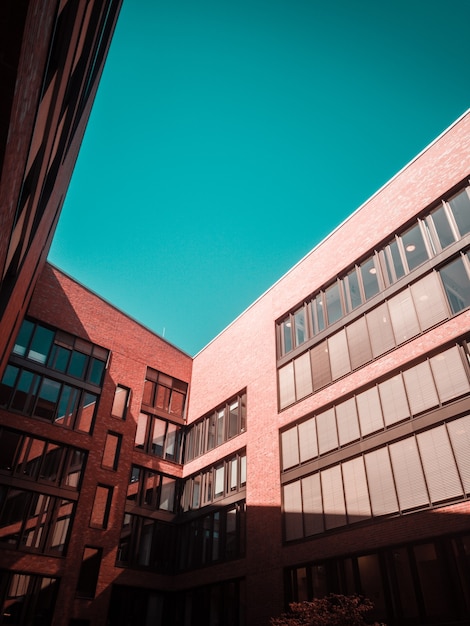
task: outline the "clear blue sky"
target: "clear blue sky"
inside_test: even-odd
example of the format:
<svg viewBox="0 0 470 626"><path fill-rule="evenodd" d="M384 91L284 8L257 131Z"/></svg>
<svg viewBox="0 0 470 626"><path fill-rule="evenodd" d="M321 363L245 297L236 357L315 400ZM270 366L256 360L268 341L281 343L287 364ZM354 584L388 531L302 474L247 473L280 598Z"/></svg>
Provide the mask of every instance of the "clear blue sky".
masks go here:
<svg viewBox="0 0 470 626"><path fill-rule="evenodd" d="M454 121L469 107L470 7L468 0L215 0L125 0L49 258L55 265L188 353L194 355L343 220Z"/></svg>

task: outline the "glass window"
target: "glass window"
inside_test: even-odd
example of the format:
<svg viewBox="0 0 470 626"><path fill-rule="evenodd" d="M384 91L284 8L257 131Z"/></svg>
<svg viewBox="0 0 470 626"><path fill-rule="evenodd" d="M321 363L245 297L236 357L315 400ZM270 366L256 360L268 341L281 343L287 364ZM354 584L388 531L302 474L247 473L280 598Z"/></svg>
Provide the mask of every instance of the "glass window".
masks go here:
<svg viewBox="0 0 470 626"><path fill-rule="evenodd" d="M462 310L470 306L470 282L462 258L461 256L441 269L440 273L449 303L451 309L453 313L457 313Z"/></svg>
<svg viewBox="0 0 470 626"><path fill-rule="evenodd" d="M432 212L429 219L432 220L441 248L444 249L455 241L455 238L450 225L445 208L442 206L434 212Z"/></svg>
<svg viewBox="0 0 470 626"><path fill-rule="evenodd" d="M79 396L78 390L67 385L63 385L58 406L58 408L55 419L55 423L65 427L72 428L74 419L76 412Z"/></svg>
<svg viewBox="0 0 470 626"><path fill-rule="evenodd" d="M78 421L76 428L84 432L90 432L93 422L97 401L98 399L96 395L87 392L83 394L82 399Z"/></svg>
<svg viewBox="0 0 470 626"><path fill-rule="evenodd" d="M301 479L303 514L304 527L305 531L305 537L324 532L322 495L320 481L320 474L316 473Z"/></svg>
<svg viewBox="0 0 470 626"><path fill-rule="evenodd" d="M470 200L466 190L464 190L449 200L449 204L452 210L453 215L461 236L463 236L469 232L470 232Z"/></svg>
<svg viewBox="0 0 470 626"><path fill-rule="evenodd" d="M176 447L178 432L178 428L176 424L168 423L167 435L165 445L165 453L164 455L165 459L175 461L177 460L176 456L176 452L177 446Z"/></svg>
<svg viewBox="0 0 470 626"><path fill-rule="evenodd" d="M310 419L298 425L299 444L300 454L300 461L301 463L316 457L318 454L318 447L316 431L315 418L310 418Z"/></svg>
<svg viewBox="0 0 470 626"><path fill-rule="evenodd" d="M218 497L224 494L225 488L224 489L225 477L225 467L223 464L215 467L215 487L214 498Z"/></svg>
<svg viewBox="0 0 470 626"><path fill-rule="evenodd" d="M343 485L340 465L336 465L321 472L321 480L323 499L323 503L325 519L325 528L329 529L344 525L346 522L346 510L345 506Z"/></svg>
<svg viewBox="0 0 470 626"><path fill-rule="evenodd" d="M19 370L19 368L9 365L8 365L5 370L3 378L0 385L0 406L7 407L10 401L13 389L15 385Z"/></svg>
<svg viewBox="0 0 470 626"><path fill-rule="evenodd" d="M31 343L28 354L28 358L41 364L45 364L54 338L54 332L42 326L36 326L32 342Z"/></svg>
<svg viewBox="0 0 470 626"><path fill-rule="evenodd" d="M409 270L411 271L423 263L429 258L423 238L419 223L413 227L401 236L402 241Z"/></svg>
<svg viewBox="0 0 470 626"><path fill-rule="evenodd" d="M296 396L297 400L303 398L312 393L313 389L311 370L310 353L306 351L304 354L294 360L295 386Z"/></svg>
<svg viewBox="0 0 470 626"><path fill-rule="evenodd" d="M348 520L349 524L371 517L371 513L367 483L363 458L362 456L346 462L342 465L343 473L344 487Z"/></svg>
<svg viewBox="0 0 470 626"><path fill-rule="evenodd" d="M159 457L163 457L164 446L167 423L163 420L155 418L153 421L152 446L152 453Z"/></svg>
<svg viewBox="0 0 470 626"><path fill-rule="evenodd" d="M299 447L297 433L297 427L293 427L288 430L281 433L282 457L282 469L285 470L291 467L298 465L299 461Z"/></svg>
<svg viewBox="0 0 470 626"><path fill-rule="evenodd" d="M366 300L368 300L379 292L379 286L377 268L375 262L375 258L371 256L371 258L362 263L360 267L365 296Z"/></svg>
<svg viewBox="0 0 470 626"><path fill-rule="evenodd" d="M429 499L420 459L415 438L410 437L389 445L390 453L398 496L401 511L429 504Z"/></svg>
<svg viewBox="0 0 470 626"><path fill-rule="evenodd" d="M304 343L307 338L305 312L304 308L303 308L294 313L295 337L295 343L296 347Z"/></svg>
<svg viewBox="0 0 470 626"><path fill-rule="evenodd" d="M102 378L105 366L104 362L95 358L91 358L91 365L88 377L88 380L92 383L96 385L101 385Z"/></svg>
<svg viewBox="0 0 470 626"><path fill-rule="evenodd" d="M30 403L31 397L35 395L39 382L39 378L32 373L25 370L22 370L19 379L11 404L11 408L15 410L21 411L28 413L30 409Z"/></svg>
<svg viewBox="0 0 470 626"><path fill-rule="evenodd" d="M322 331L325 327L324 315L323 298L322 294L319 294L311 303L312 325L314 334L317 334Z"/></svg>
<svg viewBox="0 0 470 626"><path fill-rule="evenodd" d="M287 541L297 539L303 537L302 510L302 504L301 487L300 480L283 486L283 503L284 513L285 537Z"/></svg>
<svg viewBox="0 0 470 626"><path fill-rule="evenodd" d="M70 362L68 372L70 375L79 378L83 378L84 376L87 359L87 355L76 351L73 351Z"/></svg>
<svg viewBox="0 0 470 626"><path fill-rule="evenodd" d="M332 285L325 291L326 297L327 314L328 318L328 324L332 324L341 318L343 314L342 309L339 286L338 281Z"/></svg>
<svg viewBox="0 0 470 626"><path fill-rule="evenodd" d="M344 285L346 301L346 307L348 312L352 311L360 305L362 301L360 290L358 277L356 268L354 268L346 277L344 281Z"/></svg>
<svg viewBox="0 0 470 626"><path fill-rule="evenodd" d="M390 243L389 247L392 263L394 275L392 282L394 282L405 275L405 271L396 239Z"/></svg>
<svg viewBox="0 0 470 626"><path fill-rule="evenodd" d="M44 378L41 385L33 415L37 417L43 418L48 420L52 420L55 414L55 412L60 390L60 384L56 381L46 378Z"/></svg>
<svg viewBox="0 0 470 626"><path fill-rule="evenodd" d="M291 351L293 347L292 342L291 322L290 317L281 323L282 335L282 353L285 354Z"/></svg>
<svg viewBox="0 0 470 626"><path fill-rule="evenodd" d="M72 351L59 345L54 345L52 349L50 358L49 359L49 366L54 369L62 372L66 372L71 352Z"/></svg>
<svg viewBox="0 0 470 626"><path fill-rule="evenodd" d="M238 424L239 420L238 421L239 407L239 402L233 402L229 405L228 426L228 439L238 434L239 430Z"/></svg>
<svg viewBox="0 0 470 626"><path fill-rule="evenodd" d="M129 393L129 389L120 385L117 385L115 391L111 413L112 416L121 419L125 419Z"/></svg>
<svg viewBox="0 0 470 626"><path fill-rule="evenodd" d="M17 338L13 349L13 353L20 356L24 356L28 345L34 328L34 324L28 320L24 320L22 324Z"/></svg>

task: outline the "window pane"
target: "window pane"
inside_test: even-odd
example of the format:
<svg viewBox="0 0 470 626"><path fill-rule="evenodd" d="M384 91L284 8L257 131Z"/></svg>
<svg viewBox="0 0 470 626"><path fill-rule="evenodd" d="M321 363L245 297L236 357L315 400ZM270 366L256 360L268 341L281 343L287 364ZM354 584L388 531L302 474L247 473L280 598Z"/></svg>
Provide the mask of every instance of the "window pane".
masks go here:
<svg viewBox="0 0 470 626"><path fill-rule="evenodd" d="M445 499L452 498L463 495L462 485L460 481L448 435L444 425L443 425L417 435L417 439L427 484L430 494L431 502L435 503Z"/></svg>
<svg viewBox="0 0 470 626"><path fill-rule="evenodd" d="M321 472L321 479L323 498L323 503L325 519L325 528L328 529L338 527L346 524L346 510L345 505L341 470L341 466L337 465Z"/></svg>
<svg viewBox="0 0 470 626"><path fill-rule="evenodd" d="M80 413L78 421L76 428L84 432L90 432L92 426L97 400L97 395L89 393L84 393L82 397L82 401Z"/></svg>
<svg viewBox="0 0 470 626"><path fill-rule="evenodd" d="M24 356L32 334L34 328L34 324L28 320L24 320L22 324L17 338L13 349L13 353L20 356Z"/></svg>
<svg viewBox="0 0 470 626"><path fill-rule="evenodd" d="M28 413L30 408L30 404L28 396L30 393L32 397L36 392L39 380L39 378L30 372L23 370L20 374L19 380L11 403L11 408L15 410L22 411Z"/></svg>
<svg viewBox="0 0 470 626"><path fill-rule="evenodd" d="M288 319L281 323L281 327L283 347L283 354L289 353L292 349L292 343L291 322L290 315Z"/></svg>
<svg viewBox="0 0 470 626"><path fill-rule="evenodd" d="M226 466L222 465L215 468L215 492L213 496L218 497L224 494L225 471L225 467Z"/></svg>
<svg viewBox="0 0 470 626"><path fill-rule="evenodd" d="M91 358L91 367L88 376L88 380L92 383L96 385L101 385L102 378L105 366L104 362L95 358Z"/></svg>
<svg viewBox="0 0 470 626"><path fill-rule="evenodd" d="M32 342L28 354L28 358L39 363L44 364L46 363L47 358L54 336L54 332L41 326L36 326Z"/></svg>
<svg viewBox="0 0 470 626"><path fill-rule="evenodd" d="M163 457L165 435L167 424L164 420L161 420L155 417L153 420L152 445L152 453L157 456Z"/></svg>
<svg viewBox="0 0 470 626"><path fill-rule="evenodd" d="M409 269L411 271L418 266L428 260L428 255L423 238L419 224L417 224L404 234L401 236Z"/></svg>
<svg viewBox="0 0 470 626"><path fill-rule="evenodd" d="M429 362L425 361L403 372L403 376L410 406L413 416L423 411L431 408L439 404L439 401L430 368Z"/></svg>
<svg viewBox="0 0 470 626"><path fill-rule="evenodd" d="M13 390L19 370L19 368L9 365L8 365L5 370L3 378L0 385L0 405L5 407L9 404L12 394Z"/></svg>
<svg viewBox="0 0 470 626"><path fill-rule="evenodd" d="M335 380L348 373L351 371L351 366L349 358L348 348L345 329L342 330L328 338L328 349L330 360L332 378Z"/></svg>
<svg viewBox="0 0 470 626"><path fill-rule="evenodd" d="M374 256L366 261L361 265L361 273L364 289L366 300L368 300L379 292L379 285L378 280L377 269L375 265L375 261Z"/></svg>
<svg viewBox="0 0 470 626"><path fill-rule="evenodd" d="M449 316L448 309L438 276L434 271L412 285L411 290L421 329L423 331L428 329Z"/></svg>
<svg viewBox="0 0 470 626"><path fill-rule="evenodd" d="M166 476L162 476L162 480L160 501L159 508L163 510L173 511L174 507L174 498L175 492L176 480L170 477Z"/></svg>
<svg viewBox="0 0 470 626"><path fill-rule="evenodd" d="M87 355L81 353L76 351L73 351L69 366L68 373L72 376L79 378L83 378L84 376L87 359Z"/></svg>
<svg viewBox="0 0 470 626"><path fill-rule="evenodd" d="M295 345L298 346L302 344L307 338L305 319L305 312L304 307L294 314L295 336Z"/></svg>
<svg viewBox="0 0 470 626"><path fill-rule="evenodd" d="M62 372L66 372L71 352L72 351L59 345L54 345L52 349L50 358L49 359L49 366L54 369Z"/></svg>
<svg viewBox="0 0 470 626"><path fill-rule="evenodd" d="M311 302L312 322L313 330L314 334L317 334L325 328L324 314L323 307L323 297L321 293Z"/></svg>
<svg viewBox="0 0 470 626"><path fill-rule="evenodd" d="M367 323L372 350L373 358L381 355L395 347L395 342L387 303L385 303L366 314Z"/></svg>
<svg viewBox="0 0 470 626"><path fill-rule="evenodd" d="M396 295L389 300L388 305L393 329L397 345L398 345L418 334L420 330L416 313L409 288Z"/></svg>
<svg viewBox="0 0 470 626"><path fill-rule="evenodd" d="M183 417L184 408L185 394L180 392L173 389L171 393L171 407L170 412L171 414L179 417Z"/></svg>
<svg viewBox="0 0 470 626"><path fill-rule="evenodd" d="M177 447L177 443L178 427L174 424L168 423L167 435L166 436L164 457L168 460L176 461Z"/></svg>
<svg viewBox="0 0 470 626"><path fill-rule="evenodd" d="M298 425L298 429L300 449L300 462L304 462L318 456L318 445L317 440L315 418L310 418L310 419Z"/></svg>
<svg viewBox="0 0 470 626"><path fill-rule="evenodd" d="M330 409L317 415L316 419L318 434L318 439L319 453L323 454L338 447L338 441L334 408Z"/></svg>
<svg viewBox="0 0 470 626"><path fill-rule="evenodd" d="M328 324L332 324L341 318L343 314L341 304L339 286L337 282L326 290L326 304L327 308Z"/></svg>
<svg viewBox="0 0 470 626"><path fill-rule="evenodd" d="M293 362L290 362L279 370L278 374L279 378L279 385L280 407L281 409L295 402L294 372L293 366Z"/></svg>
<svg viewBox="0 0 470 626"><path fill-rule="evenodd" d="M323 508L320 481L320 474L317 473L301 479L302 492L303 514L305 533L305 537L323 532L324 528L323 515Z"/></svg>
<svg viewBox="0 0 470 626"><path fill-rule="evenodd" d="M377 387L375 386L357 395L356 397L360 426L362 435L365 436L373 432L383 429L383 421Z"/></svg>
<svg viewBox="0 0 470 626"><path fill-rule="evenodd" d="M440 208L433 212L430 216L435 227L440 244L443 249L455 241L455 238L451 229L444 206Z"/></svg>
<svg viewBox="0 0 470 626"><path fill-rule="evenodd" d="M229 404L229 413L228 418L229 422L228 427L228 439L238 434L239 430L239 423L238 419L239 409L239 405L238 401Z"/></svg>
<svg viewBox="0 0 470 626"><path fill-rule="evenodd" d="M347 275L344 281L344 285L346 297L346 303L348 312L353 310L361 304L362 300L359 285L356 267Z"/></svg>
<svg viewBox="0 0 470 626"><path fill-rule="evenodd" d="M126 410L129 391L130 390L117 384L115 392L112 409L111 413L113 417L116 417L120 419L124 419Z"/></svg>
<svg viewBox="0 0 470 626"><path fill-rule="evenodd" d="M378 384L385 425L388 426L402 420L410 417L410 410L409 408L402 376L400 374Z"/></svg>
<svg viewBox="0 0 470 626"><path fill-rule="evenodd" d="M296 399L298 400L312 393L313 389L311 370L310 357L309 351L294 360L295 379Z"/></svg>
<svg viewBox="0 0 470 626"><path fill-rule="evenodd" d="M448 430L456 461L464 488L465 493L470 494L470 415L466 416L448 423Z"/></svg>
<svg viewBox="0 0 470 626"><path fill-rule="evenodd" d="M282 469L284 470L299 464L299 445L297 433L297 427L293 427L288 430L281 433L282 459Z"/></svg>
<svg viewBox="0 0 470 626"><path fill-rule="evenodd" d="M314 388L316 390L331 382L332 378L331 373L327 341L325 340L313 348L310 352L312 367L312 376Z"/></svg>
<svg viewBox="0 0 470 626"><path fill-rule="evenodd" d="M44 378L41 385L38 397L34 411L34 416L50 420L54 417L55 411L60 389L60 383L47 378Z"/></svg>
<svg viewBox="0 0 470 626"><path fill-rule="evenodd" d="M344 463L342 465L346 505L349 523L353 523L371 517L371 512L363 457L361 456Z"/></svg>
<svg viewBox="0 0 470 626"><path fill-rule="evenodd" d="M387 448L383 447L379 449L369 453L364 456L369 488L370 497L373 515L377 516L398 511L398 504L392 474L389 456Z"/></svg>
<svg viewBox="0 0 470 626"><path fill-rule="evenodd" d="M470 201L467 192L464 190L449 201L450 206L461 235L462 236L470 232Z"/></svg>
<svg viewBox="0 0 470 626"><path fill-rule="evenodd" d="M444 286L450 307L453 313L457 313L470 305L470 282L461 257L450 263L440 270L440 273Z"/></svg>
<svg viewBox="0 0 470 626"><path fill-rule="evenodd" d="M431 358L430 363L440 400L444 402L469 392L470 388L467 375L462 360L459 348L456 346Z"/></svg>
<svg viewBox="0 0 470 626"><path fill-rule="evenodd" d="M395 239L390 245L389 248L391 255L396 278L397 280L403 276L404 276L405 272L397 242Z"/></svg>
<svg viewBox="0 0 470 626"><path fill-rule="evenodd" d="M78 390L67 385L63 385L58 406L57 415L56 413L55 423L65 427L72 428L78 402L79 394Z"/></svg>
<svg viewBox="0 0 470 626"><path fill-rule="evenodd" d="M283 486L284 524L285 522L285 537L287 541L299 538L303 536L302 511L301 490L300 481L299 481Z"/></svg>
<svg viewBox="0 0 470 626"><path fill-rule="evenodd" d="M339 439L339 443L341 446L356 440L360 438L359 426L356 405L355 398L350 398L350 399L337 405L336 408L336 414Z"/></svg>
<svg viewBox="0 0 470 626"><path fill-rule="evenodd" d="M347 339L351 362L351 367L353 370L368 362L372 359L372 354L365 317L361 317L354 322L346 327Z"/></svg>
<svg viewBox="0 0 470 626"><path fill-rule="evenodd" d="M408 437L408 438L390 445L390 453L398 496L401 511L428 504L429 500L416 442L415 437Z"/></svg>

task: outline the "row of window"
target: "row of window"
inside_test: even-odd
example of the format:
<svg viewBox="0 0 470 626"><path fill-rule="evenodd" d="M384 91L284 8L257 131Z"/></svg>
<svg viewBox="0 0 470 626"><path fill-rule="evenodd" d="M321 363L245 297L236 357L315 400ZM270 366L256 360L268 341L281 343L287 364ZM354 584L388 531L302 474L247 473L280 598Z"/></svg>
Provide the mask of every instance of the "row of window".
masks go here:
<svg viewBox="0 0 470 626"><path fill-rule="evenodd" d="M163 510L175 512L175 500L177 480L175 478L168 476L143 468L133 465L127 492L127 501L138 506L155 510Z"/></svg>
<svg viewBox="0 0 470 626"><path fill-rule="evenodd" d="M63 331L49 328L40 323L24 319L14 346L12 354L18 356L95 385L100 386L102 382L103 374L109 354L107 350Z"/></svg>
<svg viewBox="0 0 470 626"><path fill-rule="evenodd" d="M238 558L244 555L245 547L245 521L246 509L244 500L233 505L211 512L204 516L190 521L178 527L177 553L176 560L180 571L184 571Z"/></svg>
<svg viewBox="0 0 470 626"><path fill-rule="evenodd" d="M283 496L285 535L287 541L318 534L328 530L374 517L423 508L445 501L460 499L470 493L469 455L470 445L470 415L449 422L389 444L344 462L304 477L283 487Z"/></svg>
<svg viewBox="0 0 470 626"><path fill-rule="evenodd" d="M230 439L246 431L246 391L234 397L189 427L185 436L185 452L184 454L186 462L194 459Z"/></svg>
<svg viewBox="0 0 470 626"><path fill-rule="evenodd" d="M21 573L13 571L0 570L0 623L20 626L32 623L33 616L37 616L37 624L40 618L45 618L44 625L50 624L48 617L53 615L58 587L58 579Z"/></svg>
<svg viewBox="0 0 470 626"><path fill-rule="evenodd" d="M118 565L130 567L140 567L149 568L155 571L171 573L174 569L174 544L175 526L158 520L126 513L124 517L118 549L117 560Z"/></svg>
<svg viewBox="0 0 470 626"><path fill-rule="evenodd" d="M278 370L280 409L284 408L401 344L462 310L470 305L470 260L468 254L463 254L443 267L437 272L433 271L337 332L313 347Z"/></svg>
<svg viewBox="0 0 470 626"><path fill-rule="evenodd" d="M470 186L443 203L425 218L421 219L405 232L395 236L380 252L376 252L307 302L285 317L278 325L279 352L281 356L290 352L334 323L444 249L470 232Z"/></svg>
<svg viewBox="0 0 470 626"><path fill-rule="evenodd" d="M379 551L315 562L286 570L286 603L308 601L325 596L330 593L338 593L346 595L360 594L373 600L374 608L367 618L390 624L457 623L468 623L470 615L470 534L451 537L442 537L437 540L385 548Z"/></svg>
<svg viewBox="0 0 470 626"><path fill-rule="evenodd" d="M246 452L243 451L218 463L214 466L207 468L185 480L181 504L182 511L186 511L198 509L224 497L235 493L243 489L246 485Z"/></svg>
<svg viewBox="0 0 470 626"><path fill-rule="evenodd" d="M413 366L336 405L331 408L293 426L281 433L282 450L281 455L283 471L375 433L470 392L468 368L464 363L464 355L457 345Z"/></svg>
<svg viewBox="0 0 470 626"><path fill-rule="evenodd" d="M45 494L0 485L0 544L13 549L33 551L50 554L62 554L65 550L69 537L75 506L74 502Z"/></svg>
<svg viewBox="0 0 470 626"><path fill-rule="evenodd" d="M141 412L139 415L137 428L135 438L135 447L149 454L171 461L181 463L182 459L183 427L158 417Z"/></svg>
<svg viewBox="0 0 470 626"><path fill-rule="evenodd" d="M46 420L60 426L88 433L92 430L95 416L98 398L96 394L83 390L28 370L9 364L6 369L0 385L0 407L34 417Z"/></svg>
<svg viewBox="0 0 470 626"><path fill-rule="evenodd" d="M29 435L5 428L0 428L0 473L57 486L75 490L79 489L81 478L85 465L86 453L81 450L46 440L36 438Z"/></svg>
<svg viewBox="0 0 470 626"><path fill-rule="evenodd" d="M153 408L158 411L162 411L175 417L183 418L184 415L188 384L175 378L151 368L147 368L147 370L142 401L142 405Z"/></svg>

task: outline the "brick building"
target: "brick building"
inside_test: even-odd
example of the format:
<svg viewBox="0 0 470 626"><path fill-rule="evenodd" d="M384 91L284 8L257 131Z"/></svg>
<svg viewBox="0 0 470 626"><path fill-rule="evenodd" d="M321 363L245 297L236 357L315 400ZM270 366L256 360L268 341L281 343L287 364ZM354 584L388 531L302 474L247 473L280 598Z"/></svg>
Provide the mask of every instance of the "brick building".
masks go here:
<svg viewBox="0 0 470 626"><path fill-rule="evenodd" d="M291 601L322 596L330 591L365 594L375 602L374 618L392 624L467 624L470 618L470 374L468 338L470 331L470 187L469 116L468 112L409 164L192 359L49 264L43 268L0 384L0 551L2 624L96 625L171 624L177 626L266 624Z"/></svg>
<svg viewBox="0 0 470 626"><path fill-rule="evenodd" d="M331 591L364 594L375 602L373 618L392 624L467 624L470 620L470 365L468 341L470 330L470 111L454 124L265 293L193 359L51 265L44 262L117 15L119 2L51 2L8 2L1 11L9 12L12 60L1 79L10 87L1 112L9 130L2 135L0 340L2 351L0 396L0 625L102 626L156 625L193 626L263 626L291 601L319 597Z"/></svg>

